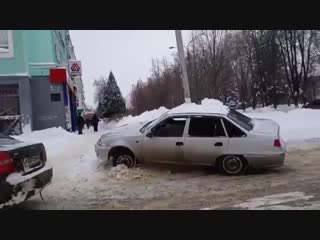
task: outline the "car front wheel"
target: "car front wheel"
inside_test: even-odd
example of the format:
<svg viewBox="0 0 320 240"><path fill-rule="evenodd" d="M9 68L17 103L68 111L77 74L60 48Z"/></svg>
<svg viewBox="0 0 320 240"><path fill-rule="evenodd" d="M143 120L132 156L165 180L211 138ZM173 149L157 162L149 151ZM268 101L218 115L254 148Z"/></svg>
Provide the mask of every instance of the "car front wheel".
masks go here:
<svg viewBox="0 0 320 240"><path fill-rule="evenodd" d="M247 164L246 160L242 157L240 156L230 155L228 156L224 156L219 162L219 170L222 174L229 175L231 176L244 174L247 168Z"/></svg>
<svg viewBox="0 0 320 240"><path fill-rule="evenodd" d="M125 165L129 168L132 168L136 166L136 160L134 156L131 152L127 151L125 151L117 153L112 156L113 158L113 166L121 165L121 164Z"/></svg>

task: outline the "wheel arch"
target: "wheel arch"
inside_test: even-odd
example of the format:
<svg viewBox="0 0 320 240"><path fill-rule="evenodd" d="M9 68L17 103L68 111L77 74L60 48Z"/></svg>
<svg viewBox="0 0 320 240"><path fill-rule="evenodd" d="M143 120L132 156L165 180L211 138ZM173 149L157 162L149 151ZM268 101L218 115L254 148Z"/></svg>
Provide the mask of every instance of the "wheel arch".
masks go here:
<svg viewBox="0 0 320 240"><path fill-rule="evenodd" d="M128 152L133 155L134 158L136 158L136 155L135 154L129 147L121 145L117 145L119 146L113 146L110 150L108 154L108 159L115 154L121 152Z"/></svg>

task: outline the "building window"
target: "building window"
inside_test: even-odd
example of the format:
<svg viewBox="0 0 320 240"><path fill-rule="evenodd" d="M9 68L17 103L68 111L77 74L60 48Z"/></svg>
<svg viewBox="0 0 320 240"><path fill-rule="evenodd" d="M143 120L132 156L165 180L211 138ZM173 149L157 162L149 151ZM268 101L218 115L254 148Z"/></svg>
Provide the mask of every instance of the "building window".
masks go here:
<svg viewBox="0 0 320 240"><path fill-rule="evenodd" d="M51 94L51 101L54 102L60 102L61 100L61 94L59 93L53 93L55 94Z"/></svg>
<svg viewBox="0 0 320 240"><path fill-rule="evenodd" d="M0 30L0 58L14 57L13 56L13 43L12 34L12 30Z"/></svg>

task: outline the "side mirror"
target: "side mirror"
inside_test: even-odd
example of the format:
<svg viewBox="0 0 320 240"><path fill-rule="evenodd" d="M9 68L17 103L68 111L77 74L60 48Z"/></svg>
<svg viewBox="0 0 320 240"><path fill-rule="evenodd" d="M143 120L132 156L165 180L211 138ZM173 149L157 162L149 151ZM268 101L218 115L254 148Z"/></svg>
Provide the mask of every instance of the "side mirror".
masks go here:
<svg viewBox="0 0 320 240"><path fill-rule="evenodd" d="M151 138L153 137L151 136L153 136L156 129L154 128L152 128L146 135L146 137Z"/></svg>

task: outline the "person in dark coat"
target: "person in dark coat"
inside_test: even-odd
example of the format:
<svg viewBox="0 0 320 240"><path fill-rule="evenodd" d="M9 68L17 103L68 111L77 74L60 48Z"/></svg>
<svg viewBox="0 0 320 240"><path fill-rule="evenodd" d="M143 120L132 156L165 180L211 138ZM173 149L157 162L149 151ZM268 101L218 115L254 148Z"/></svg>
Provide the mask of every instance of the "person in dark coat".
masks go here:
<svg viewBox="0 0 320 240"><path fill-rule="evenodd" d="M93 116L91 121L94 128L94 131L97 132L98 132L98 124L100 120L99 119L96 113L93 115Z"/></svg>
<svg viewBox="0 0 320 240"><path fill-rule="evenodd" d="M78 132L80 136L82 133L82 132L84 125L85 121L82 115L80 114L79 113L77 120Z"/></svg>
<svg viewBox="0 0 320 240"><path fill-rule="evenodd" d="M88 130L90 127L90 121L87 117L85 120L85 124L86 124Z"/></svg>

